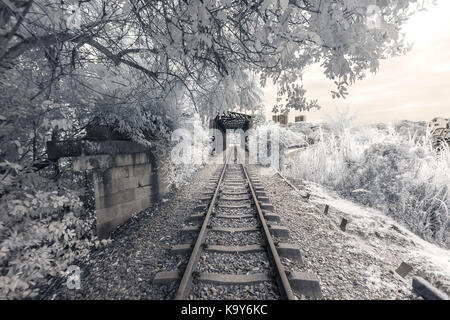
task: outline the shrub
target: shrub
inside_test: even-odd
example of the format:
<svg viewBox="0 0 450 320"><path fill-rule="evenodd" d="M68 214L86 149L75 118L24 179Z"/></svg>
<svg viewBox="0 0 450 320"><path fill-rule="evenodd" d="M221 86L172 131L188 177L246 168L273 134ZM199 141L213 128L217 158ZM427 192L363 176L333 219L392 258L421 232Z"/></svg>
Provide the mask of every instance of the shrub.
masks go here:
<svg viewBox="0 0 450 320"><path fill-rule="evenodd" d="M39 294L39 287L45 284L52 276L62 276L67 269L73 262L87 257L90 249L94 244L93 226L94 220L93 214L84 210L78 194L74 190L34 172L9 171L8 179L4 179L1 185L0 210L0 299L15 299L32 298ZM2 169L5 169L6 163L2 163Z"/></svg>
<svg viewBox="0 0 450 320"><path fill-rule="evenodd" d="M431 146L431 139L422 126L413 123L403 122L394 126L369 126L354 128L340 128L327 133L322 132L320 141L306 150L298 154L295 158L286 160L288 165L285 173L294 177L312 181L328 186L344 196L371 207L378 208L407 226L411 230L425 239L446 246L450 246L449 206L450 202L450 152L448 148L438 152L434 151Z"/></svg>
<svg viewBox="0 0 450 320"><path fill-rule="evenodd" d="M200 118L197 114L189 117L184 117L178 121L179 128L182 130L172 136L172 144L169 148L165 140L163 145L158 146L158 155L163 159L169 159L165 164L167 172L167 183L175 188L180 188L190 181L192 175L205 165L210 156L212 151L211 138L209 130L205 129ZM175 159L179 156L178 152L188 153L187 159Z"/></svg>

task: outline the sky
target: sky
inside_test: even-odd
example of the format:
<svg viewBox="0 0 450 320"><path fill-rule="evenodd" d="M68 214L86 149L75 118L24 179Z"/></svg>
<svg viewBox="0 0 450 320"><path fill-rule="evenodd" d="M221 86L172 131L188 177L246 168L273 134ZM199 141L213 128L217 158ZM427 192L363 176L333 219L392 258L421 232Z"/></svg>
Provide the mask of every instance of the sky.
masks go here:
<svg viewBox="0 0 450 320"><path fill-rule="evenodd" d="M408 43L413 43L413 48L406 55L381 61L379 70L375 75L369 72L365 79L358 81L349 88L349 94L346 99L332 99L330 90L334 90L334 83L325 77L319 64L310 66L305 73L303 85L307 91L307 97L311 99L318 99L322 109L305 112L294 111L289 114L289 121L293 123L295 115L305 115L308 122L317 123L324 122L326 115L332 115L336 113L336 108L342 109L349 108L350 113L356 116L356 124L395 122L401 120L428 121L436 117L450 118L450 20L448 16L450 9L450 0L440 0L437 5L430 6L427 11L415 13L403 28ZM269 85L264 88L264 102L267 118L271 120L271 111L276 99L276 86Z"/></svg>

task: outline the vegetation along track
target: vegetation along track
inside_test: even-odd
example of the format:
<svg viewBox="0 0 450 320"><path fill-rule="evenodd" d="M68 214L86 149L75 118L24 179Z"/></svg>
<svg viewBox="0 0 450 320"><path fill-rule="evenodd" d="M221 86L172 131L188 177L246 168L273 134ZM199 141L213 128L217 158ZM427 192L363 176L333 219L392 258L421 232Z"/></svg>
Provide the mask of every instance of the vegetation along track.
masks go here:
<svg viewBox="0 0 450 320"><path fill-rule="evenodd" d="M257 176L251 172L237 157L237 151L234 147L227 155L224 167L215 174L200 200L202 204L197 207L195 213L189 217L183 229L183 243L172 247L172 253L180 255L186 260L180 261L179 265L185 266L184 270L161 271L154 277L154 284L165 284L180 281L173 298L177 299L259 299L263 300L284 299L292 300L301 297L322 298L318 279L313 275L295 271L295 265L301 263L301 256L299 248L286 242L289 236L288 229L279 225L280 217L273 213L273 208Z"/></svg>

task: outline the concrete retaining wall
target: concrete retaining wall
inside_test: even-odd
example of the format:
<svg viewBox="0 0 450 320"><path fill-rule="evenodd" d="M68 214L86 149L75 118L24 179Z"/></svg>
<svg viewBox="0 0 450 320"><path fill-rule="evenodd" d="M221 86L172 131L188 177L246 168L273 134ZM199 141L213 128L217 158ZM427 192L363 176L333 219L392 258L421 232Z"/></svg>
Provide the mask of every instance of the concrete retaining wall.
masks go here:
<svg viewBox="0 0 450 320"><path fill-rule="evenodd" d="M151 151L135 153L92 155L75 157L73 163L74 169L79 171L88 170L93 170L93 176L97 224L97 235L101 238L105 238L109 237L110 233L134 215L146 209L156 202L170 190L168 184L165 180L166 176L162 159L157 159Z"/></svg>

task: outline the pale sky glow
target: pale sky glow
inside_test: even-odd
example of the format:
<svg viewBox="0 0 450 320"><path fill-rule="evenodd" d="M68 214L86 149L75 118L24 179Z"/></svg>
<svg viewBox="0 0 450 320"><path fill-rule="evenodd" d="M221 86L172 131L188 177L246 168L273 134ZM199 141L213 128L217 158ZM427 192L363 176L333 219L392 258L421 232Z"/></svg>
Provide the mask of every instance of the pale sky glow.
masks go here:
<svg viewBox="0 0 450 320"><path fill-rule="evenodd" d="M345 99L332 99L330 91L335 89L333 82L325 77L319 64L309 67L304 76L304 86L308 91L307 96L314 99L318 99L322 109L308 112L290 112L289 121L293 122L295 115L305 114L308 122L318 123L323 121L326 114L334 114L337 106L342 109L349 106L351 113L357 113L357 123L372 123L396 121L405 119L416 121L422 120L427 121L435 117L450 117L450 0L440 0L436 6L432 6L426 11L416 13L404 27L408 42L414 42L413 49L404 56L392 58L381 62L378 74L370 74L363 80L357 82L349 88L349 96ZM264 102L268 119L271 119L271 109L275 103L276 91L275 86L267 86L264 90Z"/></svg>

